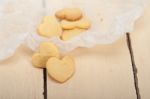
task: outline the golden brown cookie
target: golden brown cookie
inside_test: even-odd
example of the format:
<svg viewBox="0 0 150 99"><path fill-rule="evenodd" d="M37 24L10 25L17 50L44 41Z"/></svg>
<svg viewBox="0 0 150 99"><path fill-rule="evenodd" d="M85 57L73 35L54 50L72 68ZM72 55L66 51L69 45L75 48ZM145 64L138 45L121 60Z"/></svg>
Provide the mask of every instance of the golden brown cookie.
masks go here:
<svg viewBox="0 0 150 99"><path fill-rule="evenodd" d="M82 11L78 8L64 8L64 9L57 11L55 15L56 15L56 17L62 20L63 19L70 20L68 21L73 21L78 20L82 18Z"/></svg>
<svg viewBox="0 0 150 99"><path fill-rule="evenodd" d="M66 81L74 74L75 70L75 63L72 57L68 56L66 56L61 60L55 57L49 59L46 65L47 70L50 77L51 77L55 80L61 83L65 82Z"/></svg>
<svg viewBox="0 0 150 99"><path fill-rule="evenodd" d="M59 58L60 56L59 50L58 49L55 44L54 44L50 42L43 42L42 44L41 42L39 49L39 53L43 56L55 57Z"/></svg>
<svg viewBox="0 0 150 99"><path fill-rule="evenodd" d="M35 53L32 57L32 63L35 67L40 68L45 68L46 67L46 63L49 58L48 56L43 56L39 54L41 53Z"/></svg>
<svg viewBox="0 0 150 99"><path fill-rule="evenodd" d="M59 58L60 56L58 48L52 43L48 42L43 42L42 44L41 42L39 49L39 53L37 53L33 54L32 58L32 62L35 67L44 68L46 67L46 63L48 59L52 57L56 57Z"/></svg>
<svg viewBox="0 0 150 99"><path fill-rule="evenodd" d="M82 29L89 29L91 25L91 21L88 19L84 19L86 18L80 20L76 21L71 22L73 21L62 20L61 23L62 28L66 30L71 29L77 28Z"/></svg>
<svg viewBox="0 0 150 99"><path fill-rule="evenodd" d="M55 37L53 36L59 37L61 35L62 31L61 25L60 24L56 18L52 16L47 16L43 19L43 23L40 24L37 30L39 35L46 37Z"/></svg>
<svg viewBox="0 0 150 99"><path fill-rule="evenodd" d="M86 30L82 29L76 29L78 28L71 30L65 30L62 34L61 39L65 41L69 40L76 36L77 36Z"/></svg>

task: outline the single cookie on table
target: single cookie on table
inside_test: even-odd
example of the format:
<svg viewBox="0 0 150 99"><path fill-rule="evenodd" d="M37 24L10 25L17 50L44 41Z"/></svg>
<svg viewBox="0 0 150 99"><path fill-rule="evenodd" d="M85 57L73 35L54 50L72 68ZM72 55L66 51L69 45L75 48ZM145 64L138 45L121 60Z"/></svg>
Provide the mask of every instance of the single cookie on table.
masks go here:
<svg viewBox="0 0 150 99"><path fill-rule="evenodd" d="M72 57L68 56L66 56L62 59L59 59L55 57L51 58L47 61L46 68L50 77L51 77L55 80L61 83L63 83L69 79L70 78L71 78L75 71L75 63Z"/></svg>
<svg viewBox="0 0 150 99"><path fill-rule="evenodd" d="M64 30L64 32L62 34L61 39L65 41L72 39L72 38L77 36L86 30L84 29L80 29L76 28L72 30Z"/></svg>
<svg viewBox="0 0 150 99"><path fill-rule="evenodd" d="M57 19L53 16L46 16L45 18L44 16L43 22L38 26L37 31L40 36L47 37L55 37L53 36L59 37L60 36L62 32L62 28L60 24Z"/></svg>
<svg viewBox="0 0 150 99"><path fill-rule="evenodd" d="M78 8L64 8L64 9L57 11L55 15L56 15L56 17L62 20L63 19L65 19L70 21L74 21L78 20L82 18L82 11Z"/></svg>

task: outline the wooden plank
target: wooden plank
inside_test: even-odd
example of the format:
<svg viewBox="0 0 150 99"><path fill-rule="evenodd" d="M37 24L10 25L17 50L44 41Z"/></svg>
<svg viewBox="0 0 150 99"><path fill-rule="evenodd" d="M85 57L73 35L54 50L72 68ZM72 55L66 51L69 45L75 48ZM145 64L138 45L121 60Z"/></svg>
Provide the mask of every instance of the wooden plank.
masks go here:
<svg viewBox="0 0 150 99"><path fill-rule="evenodd" d="M143 17L140 18L137 22L135 27L135 31L132 33L131 34L131 38L133 50L134 55L135 63L138 69L139 88L140 88L141 99L150 99L150 93L149 95L150 90L150 86L149 85L150 81L149 77L150 73L150 63L149 59L150 55L150 27L149 28L150 24L150 20L149 22L150 14L150 3L149 3L143 16Z"/></svg>
<svg viewBox="0 0 150 99"><path fill-rule="evenodd" d="M1 87L0 94L0 99L43 99L43 94L42 96L43 90L43 73L41 69L37 69L33 67L30 61L31 59L32 52L24 46L22 46L16 51L17 53L11 58L7 59L7 60L0 63L0 89Z"/></svg>
<svg viewBox="0 0 150 99"><path fill-rule="evenodd" d="M74 76L70 80L63 84L59 84L54 81L49 77L47 77L47 91L48 99L100 99L136 99L136 94L134 86L134 82L132 68L131 60L126 41L126 37L124 36L125 37L121 39L117 42L113 44L102 46L97 46L93 48L89 49L85 48L80 48L75 50L70 53L69 54L73 56L75 58L76 64L76 72ZM53 0L46 0L47 10L47 12L54 12L54 10L50 8L51 1L55 1Z"/></svg>
<svg viewBox="0 0 150 99"><path fill-rule="evenodd" d="M55 82L48 77L47 80L48 80L47 84L48 99L99 99L136 99L132 69L132 66L129 53L126 42L126 40L125 35L122 39L115 43L110 45L100 46L95 47L90 49L82 48L76 50L70 53L75 59L76 63L76 72L74 76L70 80L63 84L59 84Z"/></svg>
<svg viewBox="0 0 150 99"><path fill-rule="evenodd" d="M43 70L34 68L31 63L31 58L32 52L27 47L23 45L17 50L14 56L0 63L0 99L43 99ZM29 1L38 6L42 8L42 0L31 0ZM27 3L29 2L27 1L26 1ZM34 19L36 19L35 17Z"/></svg>

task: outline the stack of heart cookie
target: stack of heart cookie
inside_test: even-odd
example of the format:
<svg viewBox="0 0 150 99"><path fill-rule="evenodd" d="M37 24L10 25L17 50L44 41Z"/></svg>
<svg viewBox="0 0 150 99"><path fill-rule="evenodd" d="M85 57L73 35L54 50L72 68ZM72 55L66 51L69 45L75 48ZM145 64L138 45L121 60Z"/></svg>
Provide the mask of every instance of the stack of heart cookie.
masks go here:
<svg viewBox="0 0 150 99"><path fill-rule="evenodd" d="M73 58L69 56L65 56L61 57L61 56L58 49L53 43L48 42L44 42L40 44L39 51L33 54L32 58L32 62L35 67L40 68L46 68L50 77L59 82L62 83L66 81L74 74L75 68L75 63Z"/></svg>
<svg viewBox="0 0 150 99"><path fill-rule="evenodd" d="M37 33L41 36L50 38L51 37L58 37L65 41L68 40L69 40L74 37L89 29L91 25L91 22L85 16L79 8L64 8L64 9L57 11L54 16L45 16L43 20L39 26L38 25ZM61 56L58 49L53 43L47 42L42 42L39 47L39 51L32 56L32 62L35 67L40 68L46 68L50 77L59 82L62 83L66 81L74 74L75 68L75 63L72 57L68 56L65 56L61 57Z"/></svg>
<svg viewBox="0 0 150 99"><path fill-rule="evenodd" d="M41 24L39 25L37 31L38 29L38 34L45 37L59 37L63 40L65 41L69 40L78 35L89 29L91 25L91 21L83 15L82 11L78 8L64 8L64 9L57 11L54 16L48 16L44 17L44 18Z"/></svg>

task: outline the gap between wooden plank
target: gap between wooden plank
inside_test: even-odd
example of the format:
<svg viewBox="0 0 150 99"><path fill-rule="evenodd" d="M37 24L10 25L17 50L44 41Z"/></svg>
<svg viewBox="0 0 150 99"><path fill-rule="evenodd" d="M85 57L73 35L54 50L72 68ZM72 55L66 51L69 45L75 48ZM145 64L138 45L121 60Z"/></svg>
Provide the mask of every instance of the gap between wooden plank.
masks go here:
<svg viewBox="0 0 150 99"><path fill-rule="evenodd" d="M47 99L47 71L45 67L43 70L43 78L44 86L43 84L44 90L43 94L44 98L45 99Z"/></svg>
<svg viewBox="0 0 150 99"><path fill-rule="evenodd" d="M134 84L136 93L137 99L141 99L140 91L138 83L138 76L137 75L138 71L135 63L133 49L132 48L132 44L131 40L130 35L129 33L126 33L127 43L130 54L132 65L133 74L134 78Z"/></svg>
<svg viewBox="0 0 150 99"><path fill-rule="evenodd" d="M141 99L140 94L139 88L138 85L137 69L135 64L133 52L131 42L129 33L127 33L126 37L127 35L127 42L130 54L131 58L133 72L134 78L134 84L136 92L137 99ZM47 73L46 69L43 69L43 74L44 86L43 84L44 89L43 96L44 94L44 99L47 99ZM46 6L46 2L47 1L43 0L42 1L43 8L47 7Z"/></svg>
<svg viewBox="0 0 150 99"><path fill-rule="evenodd" d="M47 99L47 71L45 67L43 70L43 84L44 92L43 93L44 99ZM42 0L42 5L44 9L46 6L46 1L44 0ZM45 14L45 13L44 12L44 14Z"/></svg>

